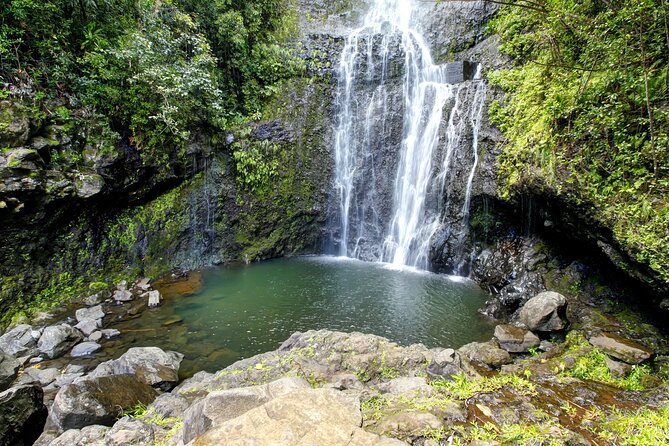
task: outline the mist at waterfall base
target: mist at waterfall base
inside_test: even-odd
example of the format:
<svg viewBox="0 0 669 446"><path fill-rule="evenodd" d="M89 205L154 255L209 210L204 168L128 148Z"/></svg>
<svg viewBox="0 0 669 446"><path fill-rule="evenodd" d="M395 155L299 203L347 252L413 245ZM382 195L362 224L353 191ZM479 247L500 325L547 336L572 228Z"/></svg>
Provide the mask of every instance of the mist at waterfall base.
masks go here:
<svg viewBox="0 0 669 446"><path fill-rule="evenodd" d="M179 351L185 355L181 373L186 377L199 370L217 371L238 360L275 349L295 331L326 329L350 332L355 331L383 336L402 345L422 343L429 347L459 347L469 342L490 339L493 327L483 318L476 315L487 296L476 285L463 279L425 272L391 270L382 264L325 256L314 256L275 260L247 265L216 268L202 271L202 287L192 295L167 297L160 308L146 310L141 317L115 325L123 334L119 340L133 346L157 346L167 350ZM182 321L165 327L166 321Z"/></svg>
<svg viewBox="0 0 669 446"><path fill-rule="evenodd" d="M486 83L480 79L480 65L473 81L462 78L455 82L448 72L448 66L434 63L428 46L414 22L414 6L412 0L374 0L360 28L349 33L340 59L336 105L338 119L335 131L335 194L338 199L338 209L330 227L332 233L328 252L341 256L429 269L433 237L445 225L444 213L460 215L460 222L445 229L455 238L449 244L456 260L454 273L461 273L459 265L464 263L464 245L467 234L472 185L478 161L478 137L486 94ZM454 164L465 159L470 166L463 191L453 194Z"/></svg>

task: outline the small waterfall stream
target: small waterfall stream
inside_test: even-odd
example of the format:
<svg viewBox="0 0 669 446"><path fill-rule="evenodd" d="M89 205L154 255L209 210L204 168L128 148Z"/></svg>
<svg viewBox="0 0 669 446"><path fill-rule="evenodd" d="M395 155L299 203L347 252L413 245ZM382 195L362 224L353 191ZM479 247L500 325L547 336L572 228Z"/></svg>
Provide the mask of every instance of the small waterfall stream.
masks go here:
<svg viewBox="0 0 669 446"><path fill-rule="evenodd" d="M338 228L335 244L339 255L428 270L432 237L444 223L442 214L448 195L446 186L453 172L454 155L460 150L471 150L473 161L467 180L462 214L463 228L458 229L457 249L464 249L473 181L478 161L478 135L486 93L486 84L480 79L480 65L474 82L449 83L448 66L434 64L427 44L412 22L413 0L375 0L361 27L351 32L343 49L339 69L337 100L338 121L335 131L335 188L339 199Z"/></svg>

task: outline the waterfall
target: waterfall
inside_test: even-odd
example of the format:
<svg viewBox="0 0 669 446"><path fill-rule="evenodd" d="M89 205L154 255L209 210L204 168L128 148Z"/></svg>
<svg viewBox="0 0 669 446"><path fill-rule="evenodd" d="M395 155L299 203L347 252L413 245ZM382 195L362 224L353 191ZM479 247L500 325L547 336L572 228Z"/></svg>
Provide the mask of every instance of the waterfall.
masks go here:
<svg viewBox="0 0 669 446"><path fill-rule="evenodd" d="M335 191L339 200L337 220L336 252L340 255L424 269L429 268L431 240L444 223L442 216L447 182L453 173L454 154L464 149L465 133L472 131L473 162L465 187L464 207L462 211L464 227L468 221L472 186L478 161L478 135L486 92L484 81L449 83L448 65L435 65L427 44L412 22L413 5L411 0L374 0L362 26L349 34L340 58L336 104L337 118L335 133ZM462 228L459 240L466 237Z"/></svg>

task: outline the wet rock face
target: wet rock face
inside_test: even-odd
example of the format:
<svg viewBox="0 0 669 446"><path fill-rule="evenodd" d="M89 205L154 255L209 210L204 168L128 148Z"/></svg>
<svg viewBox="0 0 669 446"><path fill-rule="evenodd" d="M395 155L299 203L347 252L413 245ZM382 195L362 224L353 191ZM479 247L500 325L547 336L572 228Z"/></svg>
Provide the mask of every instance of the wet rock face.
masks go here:
<svg viewBox="0 0 669 446"><path fill-rule="evenodd" d="M43 403L43 392L41 388L34 386L21 386L12 388L0 393L0 446L31 445L39 437L47 417L47 410Z"/></svg>
<svg viewBox="0 0 669 446"><path fill-rule="evenodd" d="M0 350L0 391L4 391L10 386L12 382L16 377L21 364L19 361L12 356L6 355Z"/></svg>

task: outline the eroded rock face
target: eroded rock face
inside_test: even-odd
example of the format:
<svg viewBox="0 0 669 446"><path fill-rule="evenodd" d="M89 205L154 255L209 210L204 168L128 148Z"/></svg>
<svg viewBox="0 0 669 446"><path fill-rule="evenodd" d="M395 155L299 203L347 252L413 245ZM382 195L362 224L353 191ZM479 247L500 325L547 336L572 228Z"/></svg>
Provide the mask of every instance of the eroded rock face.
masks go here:
<svg viewBox="0 0 669 446"><path fill-rule="evenodd" d="M79 332L68 324L60 324L62 325L46 327L39 339L37 346L41 354L51 359L61 356L67 352L84 337Z"/></svg>
<svg viewBox="0 0 669 446"><path fill-rule="evenodd" d="M563 295L551 291L547 291L537 295L525 303L519 312L518 320L526 326L530 331L551 332L563 330L567 325L566 314L567 300Z"/></svg>
<svg viewBox="0 0 669 446"><path fill-rule="evenodd" d="M178 372L183 355L179 353L171 351L166 352L159 348L155 347L137 347L131 348L118 359L107 361L99 365L89 376L92 377L98 377L122 374L130 374L135 376L142 382L154 387L168 390L175 386L179 381Z"/></svg>
<svg viewBox="0 0 669 446"><path fill-rule="evenodd" d="M195 440L194 445L201 446L228 444L266 446L330 445L334 446L357 445L399 446L405 444L400 441L382 437L367 432L360 428L362 421L358 401L348 398L335 390L327 389L304 389L294 391L276 398L261 406L250 410L243 415L225 422L212 428L205 434Z"/></svg>
<svg viewBox="0 0 669 446"><path fill-rule="evenodd" d="M47 416L47 410L43 403L43 392L41 388L34 386L18 386L0 393L0 446L31 445L40 435Z"/></svg>
<svg viewBox="0 0 669 446"><path fill-rule="evenodd" d="M154 389L130 375L118 375L87 378L66 386L59 390L55 398L51 412L51 419L60 430L79 429L89 425L97 424L111 426L125 408L129 408L139 403L147 405L153 401L157 394Z"/></svg>

